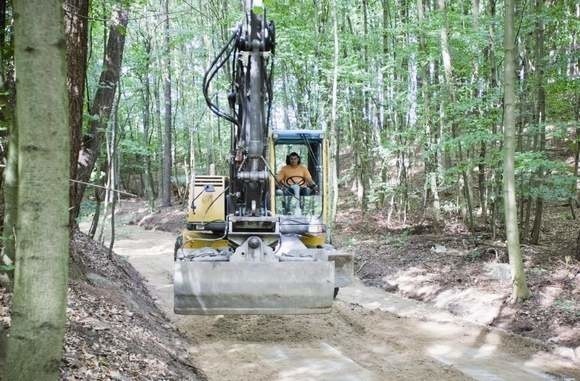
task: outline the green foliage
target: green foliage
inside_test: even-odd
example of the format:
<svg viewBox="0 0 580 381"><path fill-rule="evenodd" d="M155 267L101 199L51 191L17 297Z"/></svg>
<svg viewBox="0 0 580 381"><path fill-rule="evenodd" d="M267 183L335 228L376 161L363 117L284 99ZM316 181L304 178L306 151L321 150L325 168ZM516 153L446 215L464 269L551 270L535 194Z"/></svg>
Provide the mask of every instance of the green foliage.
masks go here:
<svg viewBox="0 0 580 381"><path fill-rule="evenodd" d="M370 179L365 198L371 207L394 197L397 209L404 209L403 201L421 210L424 179L428 171L436 171L444 212L452 214L459 210L457 193L463 171L468 174L472 188L477 188L478 165L484 166L488 203L500 202L503 153L502 109L503 29L503 2L498 2L494 15L490 15L489 2L481 2L477 24L471 15L471 2L448 2L444 13L428 2L420 21L417 5L426 2L368 1L365 16L362 3L351 0L323 1L265 0L266 17L275 22L277 43L274 68L272 126L280 128L326 128L331 122L334 63L333 13L337 15L338 61L337 125L342 153L357 159L341 160L341 184L349 185L357 174ZM530 2L521 4L516 15L518 52L522 60L517 63L522 80L518 80L518 155L516 165L518 193L521 197L543 197L547 200L560 200L571 196L574 180L567 161L575 148L575 99L579 87L569 73L569 64L574 60L573 37L579 22L574 18L575 7L554 1L538 16ZM183 176L193 152L197 172L206 173L210 163L217 164L220 173L227 174L227 160L231 127L208 111L201 90L202 79L206 69L243 15L241 6L219 1L184 2L173 0L170 21L170 55L173 86L174 162L176 176ZM118 113L122 177L143 174L145 158L149 158L155 182L160 168L161 128L163 121L163 67L166 54L163 48L163 9L159 1L140 0L131 2L131 21L128 28ZM88 73L88 94L94 94L101 69L105 33L113 2L91 2L91 56ZM537 123L537 89L534 52L536 22L540 17L546 26L545 45L550 53L543 59L546 100L545 123ZM217 75L210 91L211 97L227 110L227 94L230 90L230 72ZM443 27L447 29L452 71L451 81L447 84L443 65L441 35ZM548 151L540 153L535 142L545 131ZM408 170L406 180L398 178L398 167L403 161ZM150 85L150 104L145 104L145 83ZM148 134L144 137L145 112L149 115ZM91 119L85 109L85 125Z"/></svg>
<svg viewBox="0 0 580 381"><path fill-rule="evenodd" d="M9 273L14 271L15 270L15 266L13 265L4 264L0 264L0 273Z"/></svg>
<svg viewBox="0 0 580 381"><path fill-rule="evenodd" d="M410 234L408 230L403 230L399 233L395 234L387 234L383 235L383 243L398 249L406 247L408 245Z"/></svg>
<svg viewBox="0 0 580 381"><path fill-rule="evenodd" d="M563 311L573 314L578 318L580 318L580 307L579 307L577 302L573 300L569 299L568 299L559 298L554 301L554 307Z"/></svg>
<svg viewBox="0 0 580 381"><path fill-rule="evenodd" d="M576 180L568 166L560 161L549 159L544 152L531 152L520 153L516 155L516 176L517 184L520 184L519 192L524 197L540 197L549 201L559 201L566 200L575 195L575 188ZM539 172L540 176L536 176Z"/></svg>
<svg viewBox="0 0 580 381"><path fill-rule="evenodd" d="M483 251L481 249L477 248L471 250L465 255L464 259L468 262L477 262L481 260Z"/></svg>

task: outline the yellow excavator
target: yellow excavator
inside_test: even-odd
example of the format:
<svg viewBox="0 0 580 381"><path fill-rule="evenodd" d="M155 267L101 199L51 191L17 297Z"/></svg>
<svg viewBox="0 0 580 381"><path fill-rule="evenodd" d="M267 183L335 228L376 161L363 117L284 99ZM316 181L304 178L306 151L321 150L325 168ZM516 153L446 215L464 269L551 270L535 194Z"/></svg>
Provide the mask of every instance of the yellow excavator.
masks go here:
<svg viewBox="0 0 580 381"><path fill-rule="evenodd" d="M204 75L203 90L208 106L215 114L231 123L231 148L229 158L229 176L195 176L185 229L178 237L175 245L174 310L176 314L304 314L329 312L339 288L352 283L353 271L352 255L341 253L327 242L326 227L328 212L328 148L324 133L319 130L274 130L270 128L272 93L271 75L276 44L274 23L268 20L260 0L246 0L245 17ZM288 152L298 153L316 185L313 190L295 185L305 185L306 179L295 175L290 182L278 182L275 171L284 161ZM228 95L229 111L224 111L214 104L209 93L210 85L218 72L228 61L232 79Z"/></svg>

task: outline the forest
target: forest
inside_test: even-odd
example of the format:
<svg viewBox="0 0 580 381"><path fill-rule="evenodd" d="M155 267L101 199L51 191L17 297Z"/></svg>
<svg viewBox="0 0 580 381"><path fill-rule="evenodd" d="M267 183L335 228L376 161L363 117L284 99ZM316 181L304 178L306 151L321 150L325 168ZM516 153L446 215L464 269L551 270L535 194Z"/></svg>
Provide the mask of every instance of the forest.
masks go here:
<svg viewBox="0 0 580 381"><path fill-rule="evenodd" d="M358 257L351 240L372 231L374 239L387 239L391 233L427 229L434 234L453 232L475 246L482 240L509 258L509 300L516 304L535 299L536 283L529 287L526 255L533 250L559 253L549 261L563 262L570 275L566 308L573 330L578 329L580 273L580 227L577 214L579 204L580 118L579 54L580 3L569 0L263 0L264 13L275 23L276 45L271 65L273 94L269 121L271 130L322 130L329 141L330 205L329 237L339 245L351 244L359 277L371 276L367 257ZM65 327L69 253L82 220L89 223L88 236L114 250L116 212L128 200L140 200L150 213L188 209L191 179L197 175L229 175L232 126L209 111L203 94L204 76L244 15L244 2L229 0L1 0L0 5L0 221L2 228L0 272L3 288L12 293L10 334L0 353L5 359L7 379L57 379ZM232 69L228 63L209 88L212 103L227 108ZM551 233L553 227L566 226L566 236ZM36 353L34 362L22 353Z"/></svg>

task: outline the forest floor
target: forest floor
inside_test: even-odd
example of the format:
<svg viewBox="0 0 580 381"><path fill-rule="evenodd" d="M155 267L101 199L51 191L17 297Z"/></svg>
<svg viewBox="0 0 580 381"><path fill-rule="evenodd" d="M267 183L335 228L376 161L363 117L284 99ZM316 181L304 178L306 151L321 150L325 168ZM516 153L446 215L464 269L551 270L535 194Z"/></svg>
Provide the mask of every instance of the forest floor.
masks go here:
<svg viewBox="0 0 580 381"><path fill-rule="evenodd" d="M172 240L183 225L185 214L179 205L150 214L143 202L124 201L116 215L118 229L115 249L122 256L109 255L108 250L79 233L74 238L64 359L61 369L61 379L147 380L152 379L182 380L211 379L220 380L257 379L336 379L337 374L347 374L355 379L426 379L432 377L443 379L487 379L501 369L508 379L547 379L574 379L580 377L579 316L580 265L573 258L578 222L566 220L564 208L548 208L542 246L524 245L526 271L533 297L519 306L508 303L510 288L504 245L480 234L474 238L459 224L451 222L438 234L429 225L387 226L379 213L365 216L343 205L338 217L337 246L355 254L355 270L360 278L375 289L356 285L342 290L332 314L312 317L211 317L183 318L171 314ZM4 336L9 323L9 294L0 286L0 322ZM535 365L548 373L530 373L522 368ZM510 334L506 336L488 331L486 327L495 327ZM530 342L518 340L518 334L534 339ZM451 312L450 317L440 318L443 309ZM461 321L476 322L475 328L464 325ZM462 359L455 352L468 354L469 360ZM494 359L487 356L493 347ZM307 378L318 371L319 377Z"/></svg>
<svg viewBox="0 0 580 381"><path fill-rule="evenodd" d="M534 339L552 346L565 356L580 362L580 262L574 258L580 226L580 220L570 220L568 206L547 206L540 245L522 245L527 279L532 297L521 304L510 304L511 288L511 275L505 243L500 240L491 240L490 235L485 233L469 234L467 228L457 221L450 220L437 233L431 224L386 224L386 215L376 212L364 216L356 209L341 204L337 218L335 246L353 254L355 259L355 274L367 285L378 287L401 296L432 304L470 321ZM132 223L148 228L179 233L186 214L177 208L153 214L144 213L144 207L137 214L134 207Z"/></svg>
<svg viewBox="0 0 580 381"><path fill-rule="evenodd" d="M433 304L463 318L485 325L499 328L553 345L561 351L580 361L580 262L574 258L580 226L580 220L571 220L568 206L547 206L540 245L521 245L528 286L532 294L531 298L520 304L511 304L511 274L505 242L491 239L490 234L482 233L470 234L465 226L450 219L438 233L431 224L386 224L387 216L376 212L363 217L360 212L343 206L337 217L337 246L354 254L356 275L365 283L410 298Z"/></svg>
<svg viewBox="0 0 580 381"><path fill-rule="evenodd" d="M330 313L320 315L258 316L186 316L173 314L172 282L173 274L173 243L185 217L179 207L165 208L151 215L141 202L123 204L116 220L126 222L117 228L116 251L127 259L147 280L147 286L161 309L178 330L191 340L191 360L209 380L281 380L285 381L433 379L458 380L474 379L479 380L565 380L580 379L580 371L574 351L532 340L500 330L492 330L481 324L473 324L433 305L405 298L379 288L365 286L359 281L341 291Z"/></svg>

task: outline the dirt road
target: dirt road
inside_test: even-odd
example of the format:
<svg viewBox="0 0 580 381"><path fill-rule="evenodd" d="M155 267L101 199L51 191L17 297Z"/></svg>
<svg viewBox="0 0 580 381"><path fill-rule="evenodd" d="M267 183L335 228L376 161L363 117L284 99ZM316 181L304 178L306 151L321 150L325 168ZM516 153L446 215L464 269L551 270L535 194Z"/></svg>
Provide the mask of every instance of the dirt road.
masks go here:
<svg viewBox="0 0 580 381"><path fill-rule="evenodd" d="M115 248L116 253L127 257L129 261L147 280L152 294L167 315L183 333L190 337L194 343L190 350L190 355L196 365L204 371L209 380L278 380L282 381L329 380L504 380L561 380L580 379L578 364L545 351L533 342L459 321L448 313L359 284L341 290L332 312L324 315L294 316L179 316L172 313L173 292L172 287L174 235L170 233L144 230L135 226L124 226L118 230Z"/></svg>

